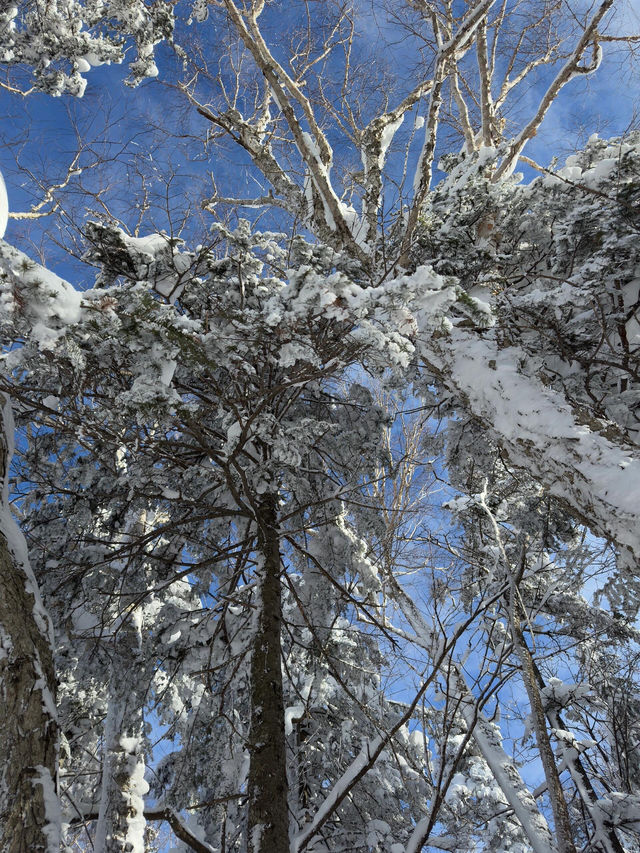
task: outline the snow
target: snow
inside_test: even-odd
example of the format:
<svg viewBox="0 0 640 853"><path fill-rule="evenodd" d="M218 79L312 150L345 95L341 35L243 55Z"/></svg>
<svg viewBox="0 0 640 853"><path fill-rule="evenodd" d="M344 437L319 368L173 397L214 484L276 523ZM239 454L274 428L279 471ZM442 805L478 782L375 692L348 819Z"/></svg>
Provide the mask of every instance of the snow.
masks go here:
<svg viewBox="0 0 640 853"><path fill-rule="evenodd" d="M0 238L1 240L4 236L8 222L8 216L9 212L8 203L8 199L5 182L1 172L0 175Z"/></svg>
<svg viewBox="0 0 640 853"><path fill-rule="evenodd" d="M475 700L461 702L461 712L469 726L474 726L474 738L496 781L523 827L534 853L554 853L554 847L549 829L532 796L522 784L515 766L505 753L499 741L499 735L493 726L480 714L476 722L476 712Z"/></svg>
<svg viewBox="0 0 640 853"><path fill-rule="evenodd" d="M181 277L190 267L192 258L186 253L180 253L165 233L154 233L140 237L129 236L123 229L116 229L117 236L129 253L136 274L140 281L148 282L156 292L166 298L172 304L179 298L184 286Z"/></svg>
<svg viewBox="0 0 640 853"><path fill-rule="evenodd" d="M97 615L88 611L83 607L74 607L71 614L73 627L74 631L80 635L102 630L101 621Z"/></svg>
<svg viewBox="0 0 640 853"><path fill-rule="evenodd" d="M292 734L293 730L293 723L301 719L305 711L305 707L298 703L297 705L291 706L285 709L285 733L287 736Z"/></svg>
<svg viewBox="0 0 640 853"><path fill-rule="evenodd" d="M297 341L293 341L283 345L280 350L279 357L279 365L284 368L292 366L296 364L296 362L301 361L320 366L316 354L306 345Z"/></svg>
<svg viewBox="0 0 640 853"><path fill-rule="evenodd" d="M619 792L610 792L597 802L597 807L603 815L605 821L614 825L622 825L635 832L640 832L640 797L635 794L627 794Z"/></svg>
<svg viewBox="0 0 640 853"><path fill-rule="evenodd" d="M167 359L161 363L160 370L160 379L161 383L167 386L171 384L177 365L176 361L172 359Z"/></svg>
<svg viewBox="0 0 640 853"><path fill-rule="evenodd" d="M96 54L92 52L88 52L80 59L90 67L83 69L87 71L92 67L98 67L105 64L109 64L109 62L107 61L100 60Z"/></svg>
<svg viewBox="0 0 640 853"><path fill-rule="evenodd" d="M86 90L87 81L84 77L79 76L76 82L74 93L74 96L78 98L82 98Z"/></svg>
<svg viewBox="0 0 640 853"><path fill-rule="evenodd" d="M469 507L473 505L475 501L473 496L464 495L445 501L447 502L442 503L442 507L454 513L463 513L467 511Z"/></svg>
<svg viewBox="0 0 640 853"><path fill-rule="evenodd" d="M548 682L541 692L541 697L545 707L562 708L588 695L591 691L591 686L587 683L578 684L572 683L565 683L559 678L553 677L548 679Z"/></svg>
<svg viewBox="0 0 640 853"><path fill-rule="evenodd" d="M22 311L31 321L31 339L37 343L42 351L53 349L58 339L64 332L64 326L79 322L82 311L82 294L60 277L33 261L20 251L0 240L0 270L4 270L20 283L21 296L29 301L22 305Z"/></svg>
<svg viewBox="0 0 640 853"><path fill-rule="evenodd" d="M243 424L239 421L235 421L227 428L227 437L225 449L228 454L231 454L236 447L243 431Z"/></svg>
<svg viewBox="0 0 640 853"><path fill-rule="evenodd" d="M302 134L303 140L308 153L317 163L320 170L328 177L330 171L331 165L330 163L327 170L322 162L319 149L315 141L309 132L303 131Z"/></svg>
<svg viewBox="0 0 640 853"><path fill-rule="evenodd" d="M471 335L459 328L450 333L450 345L441 347L441 367L468 399L474 412L491 423L497 434L507 441L510 453L529 468L533 460L538 469L556 473L548 477L550 493L580 505L592 507L593 524L597 532L612 535L636 554L640 554L640 527L637 516L640 499L640 460L587 427L576 423L573 414L560 394L544 387L536 380L519 372L518 367L526 357L514 347L500 349L488 340ZM526 449L536 447L535 459ZM435 359L431 350L428 358Z"/></svg>
<svg viewBox="0 0 640 853"><path fill-rule="evenodd" d="M291 847L292 853L298 853L302 840L306 838L310 839L315 833L315 829L323 823L326 815L332 811L338 800L344 796L359 775L369 763L372 755L376 753L386 740L386 735L380 735L370 741L365 742L359 753L354 760L333 787L321 806L317 809L312 821L293 839Z"/></svg>
<svg viewBox="0 0 640 853"><path fill-rule="evenodd" d="M47 842L47 848L46 853L60 853L61 845L61 831L62 815L60 803L56 790L55 784L48 769L42 765L38 765L34 767L36 775L33 779L33 784L42 786L42 792L45 811L45 823L43 829Z"/></svg>
<svg viewBox="0 0 640 853"><path fill-rule="evenodd" d="M158 233L153 233L143 237L133 237L128 235L120 229L120 233L125 243L130 247L141 254L146 254L153 258L157 252L161 251L167 247L167 238Z"/></svg>
<svg viewBox="0 0 640 853"><path fill-rule="evenodd" d="M406 848L399 845L393 845L389 853L394 853L394 849L400 848L399 853L420 853L424 848L424 843L420 841L423 837L428 827L430 820L430 816L425 816L416 823L414 830L407 844ZM436 836L431 834L427 843L429 847L441 850L454 850L459 849L459 844L454 836Z"/></svg>
<svg viewBox="0 0 640 853"><path fill-rule="evenodd" d="M133 771L128 782L130 803L133 814L127 818L128 825L127 838L128 845L127 849L132 853L146 853L145 837L146 820L144 816L144 795L149 791L149 786L144 778L145 766L143 760L137 760Z"/></svg>
<svg viewBox="0 0 640 853"><path fill-rule="evenodd" d="M171 645L175 643L179 640L182 635L182 631L179 629L170 633L166 641L167 645Z"/></svg>
<svg viewBox="0 0 640 853"><path fill-rule="evenodd" d="M0 623L0 661L9 657L13 649L13 644L10 637L4 630Z"/></svg>
<svg viewBox="0 0 640 853"><path fill-rule="evenodd" d="M421 148L414 174L412 187L414 196L418 194L422 180L423 164L427 145L426 130L425 133L425 139ZM433 129L436 131L437 127Z"/></svg>
<svg viewBox="0 0 640 853"><path fill-rule="evenodd" d="M106 721L104 733L105 745L103 759L103 778L99 814L95 837L95 849L100 850L105 849L109 836L114 809L120 810L123 806L123 812L126 816L126 828L123 833L118 832L118 840L122 841L129 853L145 853L145 843L144 839L146 824L144 813L144 797L150 788L145 779L144 747L142 737L138 736L119 736L116 730L122 722L123 707L116 707L112 697ZM117 772L119 782L114 781Z"/></svg>
<svg viewBox="0 0 640 853"><path fill-rule="evenodd" d="M405 113L402 113L397 120L386 125L383 129L381 134L379 159L378 160L380 168L383 168L389 147L391 144L396 133L401 126L405 117Z"/></svg>
<svg viewBox="0 0 640 853"><path fill-rule="evenodd" d="M310 173L306 173L304 180L304 194L307 202L306 221L311 221L313 217L314 213L313 185Z"/></svg>
<svg viewBox="0 0 640 853"><path fill-rule="evenodd" d="M344 219L355 241L363 248L368 248L364 239L366 231L366 223L362 221L353 207L343 202L335 195L330 183L331 161L327 166L322 162L319 149L314 139L307 131L302 132L305 147L317 170L326 180L330 199L334 202ZM313 216L313 187L315 186L318 196L322 200L324 214L327 224L331 230L336 231L335 219L325 194L316 184L313 174L309 169L304 179L304 194L308 204L307 218L310 220ZM392 141L390 136L388 144Z"/></svg>
<svg viewBox="0 0 640 853"><path fill-rule="evenodd" d="M38 653L36 651L34 659L34 667L38 676L34 684L34 690L40 691L42 699L42 706L44 714L52 721L57 722L58 718L57 710L54 698L48 686L42 667L41 661Z"/></svg>
<svg viewBox="0 0 640 853"><path fill-rule="evenodd" d="M137 751L140 745L139 742L139 738L135 737L131 737L121 736L119 740L120 745L124 751L128 753L133 754Z"/></svg>

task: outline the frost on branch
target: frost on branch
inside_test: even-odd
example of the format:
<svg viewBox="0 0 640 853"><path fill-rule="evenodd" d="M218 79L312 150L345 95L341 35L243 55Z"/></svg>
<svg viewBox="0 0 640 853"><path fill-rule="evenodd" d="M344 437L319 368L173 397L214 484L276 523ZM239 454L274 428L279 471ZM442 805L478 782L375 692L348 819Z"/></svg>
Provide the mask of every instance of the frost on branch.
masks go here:
<svg viewBox="0 0 640 853"><path fill-rule="evenodd" d="M171 38L173 30L173 13L171 5L160 0L148 5L139 0L110 0L106 3L95 1L81 3L74 0L63 3L18 0L4 5L0 15L0 61L6 66L30 70L32 83L27 91L41 91L54 96L69 94L82 97L88 80L85 76L94 66L123 62L127 43L134 41L137 56L130 65L129 84L136 85L145 78L157 76L158 70L154 61L154 47L159 41Z"/></svg>
<svg viewBox="0 0 640 853"><path fill-rule="evenodd" d="M640 187L640 160L638 135L606 142L593 137L584 151L570 157L565 166L523 186L512 180L492 183L493 157L453 159L450 176L432 193L415 248L416 258L431 259L437 272L456 276L465 293L494 318L490 330L477 310L453 317L450 333L423 345L424 360L468 409L487 426L515 465L530 472L573 512L601 535L610 536L619 547L620 584L608 587L614 608L638 599L637 582L628 571L640 549L637 536L638 430L638 364L640 353L637 204Z"/></svg>

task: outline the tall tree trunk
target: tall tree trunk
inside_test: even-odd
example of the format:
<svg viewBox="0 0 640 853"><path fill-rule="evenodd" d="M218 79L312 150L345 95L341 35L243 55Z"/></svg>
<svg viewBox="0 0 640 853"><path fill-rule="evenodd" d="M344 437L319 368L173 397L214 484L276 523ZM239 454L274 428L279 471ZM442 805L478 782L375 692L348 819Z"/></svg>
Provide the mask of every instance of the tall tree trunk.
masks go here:
<svg viewBox="0 0 640 853"><path fill-rule="evenodd" d="M149 787L145 780L143 700L141 693L146 687L141 658L141 628L139 612L124 616L114 635L109 690L109 703L105 722L102 779L99 813L94 845L95 853L118 853L143 850L146 821L144 815L144 797Z"/></svg>
<svg viewBox="0 0 640 853"><path fill-rule="evenodd" d="M249 804L248 821L248 853L289 853L289 844L287 796L288 792L284 722L284 705L281 660L281 640L282 608L280 578L280 553L277 523L277 496L271 494L260 503L258 515L258 550L262 565L258 622L252 645L251 674L251 723L249 744L250 760L248 783Z"/></svg>
<svg viewBox="0 0 640 853"><path fill-rule="evenodd" d="M521 629L520 598L517 589L516 578L511 578L510 618L513 647L521 665L523 682L529 699L532 724L536 737L537 747L545 776L554 819L556 842L559 853L577 853L573 838L573 832L566 802L547 728L545 712L535 676L535 665Z"/></svg>
<svg viewBox="0 0 640 853"><path fill-rule="evenodd" d="M58 747L58 732L54 699L54 668L49 620L40 600L35 580L29 565L25 540L11 516L8 504L8 472L13 445L13 423L8 399L0 394L0 481L2 488L0 513L0 853L58 853L60 848L60 815L56 787Z"/></svg>
<svg viewBox="0 0 640 853"><path fill-rule="evenodd" d="M594 835L598 838L598 842L604 853L626 853L617 835L615 827L599 807L597 794L593 786L592 780L580 758L578 751L571 745L565 744L560 740L560 749L562 758L568 769L584 807L588 813L593 825ZM558 709L551 705L545 708L545 713L550 726L555 729L567 731L568 727ZM532 669L540 692L544 689L545 683L542 674L532 656L531 659ZM597 843L595 849L599 849Z"/></svg>

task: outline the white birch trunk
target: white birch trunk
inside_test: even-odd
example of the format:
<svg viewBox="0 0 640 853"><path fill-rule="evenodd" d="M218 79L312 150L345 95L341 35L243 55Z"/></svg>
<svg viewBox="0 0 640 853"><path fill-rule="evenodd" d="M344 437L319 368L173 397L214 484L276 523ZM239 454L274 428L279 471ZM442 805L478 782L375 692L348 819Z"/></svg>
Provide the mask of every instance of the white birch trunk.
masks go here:
<svg viewBox="0 0 640 853"><path fill-rule="evenodd" d="M109 694L109 703L104 732L102 781L99 812L94 845L95 853L143 853L145 823L144 812L144 799L148 786L144 779L144 727L140 679L139 675L141 647L141 624L137 614L125 616L115 632Z"/></svg>

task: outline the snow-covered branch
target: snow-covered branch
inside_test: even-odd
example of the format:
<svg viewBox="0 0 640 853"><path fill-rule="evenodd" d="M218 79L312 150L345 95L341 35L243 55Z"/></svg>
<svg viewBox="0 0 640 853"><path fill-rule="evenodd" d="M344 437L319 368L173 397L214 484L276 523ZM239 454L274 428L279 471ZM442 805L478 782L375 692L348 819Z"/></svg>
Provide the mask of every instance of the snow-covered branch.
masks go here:
<svg viewBox="0 0 640 853"><path fill-rule="evenodd" d="M597 69L602 55L598 46L598 27L607 13L612 7L615 0L604 0L588 22L571 55L559 72L541 99L535 113L511 144L508 151L494 175L494 181L510 174L515 169L519 155L527 143L536 133L551 106L564 86L574 77L579 74L591 73ZM591 45L593 52L593 60L587 65L580 64L586 51Z"/></svg>
<svg viewBox="0 0 640 853"><path fill-rule="evenodd" d="M496 0L480 0L467 13L459 24L455 33L447 34L448 38L443 43L439 30L435 33L439 45L435 63L435 69L425 125L424 142L420 153L413 183L414 191L412 203L408 214L402 242L400 264L406 265L409 250L413 240L419 214L431 185L439 116L449 61L453 59L457 62L469 48L478 27ZM438 30L439 24L434 19L434 27Z"/></svg>
<svg viewBox="0 0 640 853"><path fill-rule="evenodd" d="M437 349L426 356L430 363L453 389L467 400L473 414L494 434L514 465L534 472L549 492L575 509L596 533L612 540L635 560L640 552L637 515L640 504L640 461L628 447L615 444L584 422L580 421L562 396L518 369L524 355L512 349L499 349L491 340L472 335L462 329L455 329L441 341Z"/></svg>

